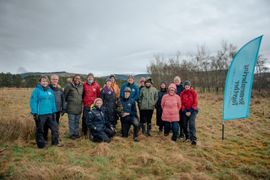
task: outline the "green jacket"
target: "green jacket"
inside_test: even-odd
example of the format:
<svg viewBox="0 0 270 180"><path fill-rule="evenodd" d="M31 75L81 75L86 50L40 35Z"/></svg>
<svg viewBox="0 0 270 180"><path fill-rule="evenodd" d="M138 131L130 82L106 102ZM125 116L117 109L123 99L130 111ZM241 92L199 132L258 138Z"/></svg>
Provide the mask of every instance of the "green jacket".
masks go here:
<svg viewBox="0 0 270 180"><path fill-rule="evenodd" d="M65 100L67 104L65 105L67 106L65 111L68 113L77 115L81 114L82 110L82 105L83 89L83 85L81 83L77 86L76 87L73 83L68 83L64 89L64 92Z"/></svg>
<svg viewBox="0 0 270 180"><path fill-rule="evenodd" d="M156 88L152 86L150 88L144 87L141 89L140 94L139 101L139 105L141 110L154 110L155 106L156 102L157 104L158 96L158 92Z"/></svg>

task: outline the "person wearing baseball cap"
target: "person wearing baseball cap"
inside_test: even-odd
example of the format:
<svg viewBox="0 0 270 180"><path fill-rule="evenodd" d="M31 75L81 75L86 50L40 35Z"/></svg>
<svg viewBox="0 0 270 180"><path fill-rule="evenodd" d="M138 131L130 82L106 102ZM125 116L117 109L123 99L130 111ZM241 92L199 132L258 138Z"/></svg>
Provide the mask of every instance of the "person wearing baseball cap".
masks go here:
<svg viewBox="0 0 270 180"><path fill-rule="evenodd" d="M135 142L139 141L138 139L139 123L138 119L136 117L137 114L136 105L135 101L130 97L132 91L131 88L127 87L125 87L124 92L124 97L121 97L120 100L122 106L121 119L120 117L122 129L121 131L122 133L122 137L128 137L130 126L133 126L133 138Z"/></svg>

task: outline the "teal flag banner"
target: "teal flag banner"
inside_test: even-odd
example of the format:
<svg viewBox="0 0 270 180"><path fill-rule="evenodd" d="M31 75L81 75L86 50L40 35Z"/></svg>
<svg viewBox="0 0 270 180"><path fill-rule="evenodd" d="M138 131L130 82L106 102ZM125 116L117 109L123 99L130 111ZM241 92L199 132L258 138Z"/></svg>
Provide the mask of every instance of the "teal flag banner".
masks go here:
<svg viewBox="0 0 270 180"><path fill-rule="evenodd" d="M249 110L252 87L254 75L254 71L256 64L257 59L262 38L262 35L252 40L243 46L235 55L231 63L227 74L225 88L224 93L223 120L231 120L236 119L245 118L249 117Z"/></svg>

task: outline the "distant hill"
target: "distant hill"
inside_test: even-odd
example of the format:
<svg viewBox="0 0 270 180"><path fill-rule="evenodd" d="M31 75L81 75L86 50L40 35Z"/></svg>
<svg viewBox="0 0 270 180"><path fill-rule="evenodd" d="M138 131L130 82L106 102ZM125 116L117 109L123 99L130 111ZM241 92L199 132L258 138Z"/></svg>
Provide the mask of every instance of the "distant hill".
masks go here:
<svg viewBox="0 0 270 180"><path fill-rule="evenodd" d="M53 74L56 74L60 76L61 77L70 77L75 75L76 74L78 73L70 73L65 71L61 71L59 72L32 72L22 73L20 74L22 78L24 78L30 76L39 76L44 75L49 76ZM82 76L86 76L86 74L79 74Z"/></svg>
<svg viewBox="0 0 270 180"><path fill-rule="evenodd" d="M128 74L115 74L115 75L118 81L119 80L127 80L128 76ZM145 78L151 75L149 74L136 74L138 75L133 75L135 80L136 81L140 79L141 77L145 77ZM106 78L109 76L101 76L103 77L99 77L102 78Z"/></svg>

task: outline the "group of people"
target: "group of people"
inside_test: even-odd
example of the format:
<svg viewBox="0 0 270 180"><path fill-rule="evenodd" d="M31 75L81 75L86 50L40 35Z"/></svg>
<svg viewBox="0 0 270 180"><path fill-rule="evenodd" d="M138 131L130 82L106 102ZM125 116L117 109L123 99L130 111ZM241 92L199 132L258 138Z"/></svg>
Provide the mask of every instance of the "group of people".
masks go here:
<svg viewBox="0 0 270 180"><path fill-rule="evenodd" d="M80 121L82 113L82 134L89 137L93 142L110 142L116 134L116 125L120 119L121 125L121 133L122 137L128 137L131 126L133 126L133 138L135 142L139 141L138 136L140 131L146 136L151 136L152 122L152 116L155 108L156 110L156 124L159 128L159 133L163 132L166 137L172 132L172 141L175 142L178 138L182 138L186 141L191 141L191 144L196 145L196 132L195 121L198 110L197 106L198 100L197 93L191 86L191 81L181 82L181 78L177 75L174 79L174 82L167 86L166 82L161 82L159 91L153 86L153 82L151 78L141 78L139 82L139 87L134 81L134 77L129 75L127 81L119 88L115 75L110 75L102 87L97 83L93 74L89 72L85 82L82 82L80 75L74 75L71 81L63 88L58 84L59 78L57 75L52 75L50 79L46 76L41 76L38 83L31 96L30 103L31 112L34 118L36 125L36 141L38 148L44 148L48 140L48 129L51 129L52 145L59 145L59 133L58 129L60 116L67 112L68 116L69 137L74 140L80 137Z"/></svg>

